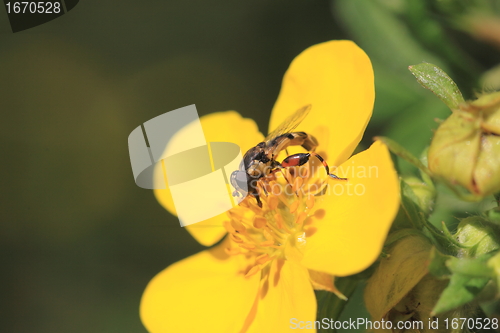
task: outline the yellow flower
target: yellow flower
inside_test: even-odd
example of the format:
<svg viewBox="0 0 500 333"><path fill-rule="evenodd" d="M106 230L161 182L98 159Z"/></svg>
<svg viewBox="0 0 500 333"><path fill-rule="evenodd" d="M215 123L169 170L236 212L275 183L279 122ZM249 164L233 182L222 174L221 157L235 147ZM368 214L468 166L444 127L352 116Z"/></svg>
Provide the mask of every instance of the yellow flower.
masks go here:
<svg viewBox="0 0 500 333"><path fill-rule="evenodd" d="M312 107L311 112L296 129L317 137L320 146L315 150L327 161L337 176L348 178L347 181L328 179L324 169L310 167L319 164L315 158L295 172L284 171L291 185L278 173L269 179L268 195L262 195L262 208L258 207L255 198L247 197L240 205L227 213L186 227L191 234L203 245L213 245L229 234L220 244L169 266L151 281L144 293L140 309L142 321L151 333L170 332L283 332L295 327L302 327L316 319L316 301L313 288L336 292L332 276L345 276L360 272L376 260L399 205L399 190L397 177L387 148L377 141L369 149L348 159L359 142L371 116L374 99L373 71L369 60L365 53L350 41L332 41L310 47L295 59L285 75L281 92L272 112L269 129L277 127L289 114L309 103ZM227 141L236 143L245 151L263 140L254 122L232 111L211 114L201 119L207 141ZM171 212L176 213L168 190L155 190L159 202ZM311 184L322 184L321 193L308 189ZM296 175L307 170L311 171L303 177ZM289 149L289 154L296 152L300 150Z"/></svg>

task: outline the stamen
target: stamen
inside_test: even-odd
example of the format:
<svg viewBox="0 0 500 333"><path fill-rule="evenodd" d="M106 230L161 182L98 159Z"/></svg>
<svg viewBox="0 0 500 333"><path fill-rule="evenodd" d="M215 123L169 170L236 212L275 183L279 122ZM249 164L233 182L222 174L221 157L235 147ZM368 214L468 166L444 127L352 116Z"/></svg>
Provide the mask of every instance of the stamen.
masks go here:
<svg viewBox="0 0 500 333"><path fill-rule="evenodd" d="M241 207L245 208L249 208L249 205L248 200L244 200L240 202L239 205Z"/></svg>
<svg viewBox="0 0 500 333"><path fill-rule="evenodd" d="M303 171L299 172L299 176L304 179L306 179L310 177L310 168L306 168L308 167L301 169Z"/></svg>
<svg viewBox="0 0 500 333"><path fill-rule="evenodd" d="M276 197L286 206L290 206L289 199L285 194L285 192L289 194L291 189L292 191L292 187L291 186L287 184L286 187L289 188L284 190Z"/></svg>
<svg viewBox="0 0 500 333"><path fill-rule="evenodd" d="M249 277L261 271L265 272L269 268L269 264L275 260L301 260L296 256L292 256L287 249L302 248L308 238L317 232L314 222L325 217L326 213L324 209L313 210L318 193L326 182L321 173L321 177L311 169L310 165L280 169L281 173L276 172L259 180L257 184L260 201L263 203L261 208L257 203L256 198L250 195L235 208L228 213L229 220L223 223L234 245L224 250L229 255L243 254L249 258L253 258L255 265L247 267L245 276ZM265 273L260 277L265 279ZM323 185L319 186L318 182Z"/></svg>
<svg viewBox="0 0 500 333"><path fill-rule="evenodd" d="M270 210L276 210L278 206L279 202L279 199L275 196L270 196L269 198L268 196L267 203L268 205Z"/></svg>
<svg viewBox="0 0 500 333"><path fill-rule="evenodd" d="M227 210L227 214L231 219L235 219L239 220L243 218L244 214L244 212L240 209L234 208L228 211Z"/></svg>
<svg viewBox="0 0 500 333"><path fill-rule="evenodd" d="M276 221L277 227L280 229L284 229L284 222L282 217L281 214L278 213L274 215L274 217Z"/></svg>
<svg viewBox="0 0 500 333"><path fill-rule="evenodd" d="M249 204L249 208L253 213L257 214L261 213L262 209L257 204L256 200L254 199L252 200L247 200L245 201L250 202Z"/></svg>
<svg viewBox="0 0 500 333"><path fill-rule="evenodd" d="M231 226L236 230L234 231L241 233L245 233L246 231L246 229L244 225L240 222L236 220L232 220L231 222Z"/></svg>
<svg viewBox="0 0 500 333"><path fill-rule="evenodd" d="M269 247L273 245L274 245L274 240L270 240L262 242L259 245L263 247Z"/></svg>
<svg viewBox="0 0 500 333"><path fill-rule="evenodd" d="M312 209L314 206L315 201L315 197L311 194L309 194L306 200L306 206L308 209Z"/></svg>
<svg viewBox="0 0 500 333"><path fill-rule="evenodd" d="M306 226L311 225L314 221L313 217L315 216L308 216L304 222L303 225Z"/></svg>
<svg viewBox="0 0 500 333"><path fill-rule="evenodd" d="M244 243L237 245L240 247L248 250L252 250L256 248L256 245L254 244Z"/></svg>
<svg viewBox="0 0 500 333"><path fill-rule="evenodd" d="M264 217L260 216L256 216L254 219L253 224L254 227L258 229L260 229L264 227L267 223L266 219Z"/></svg>
<svg viewBox="0 0 500 333"><path fill-rule="evenodd" d="M300 203L299 200L296 200L290 205L289 210L291 214L295 213ZM301 178L296 178L299 179Z"/></svg>
<svg viewBox="0 0 500 333"><path fill-rule="evenodd" d="M305 232L306 237L310 237L316 233L317 232L317 228L313 227L310 227L306 229Z"/></svg>
<svg viewBox="0 0 500 333"><path fill-rule="evenodd" d="M298 193L297 192L302 186L304 182L304 179L301 177L296 177L293 183L292 189L294 193Z"/></svg>
<svg viewBox="0 0 500 333"><path fill-rule="evenodd" d="M230 221L225 221L224 220L223 225L228 232L228 233L233 234L237 231L232 227L232 226Z"/></svg>
<svg viewBox="0 0 500 333"><path fill-rule="evenodd" d="M272 189L271 190L271 186L269 182L265 181L264 180L262 186L264 190L266 193L270 193Z"/></svg>
<svg viewBox="0 0 500 333"><path fill-rule="evenodd" d="M271 259L267 253L261 255L256 258L256 262L261 265L271 260Z"/></svg>
<svg viewBox="0 0 500 333"><path fill-rule="evenodd" d="M255 274L261 270L261 266L260 265L256 265L254 266L246 273L245 277L249 277Z"/></svg>
<svg viewBox="0 0 500 333"><path fill-rule="evenodd" d="M274 196L279 196L282 192L281 186L276 182L274 180L272 183L272 194L276 195Z"/></svg>
<svg viewBox="0 0 500 333"><path fill-rule="evenodd" d="M274 217L280 230L283 230L288 233L291 233L290 229L287 226L281 214L277 213ZM271 228L277 233L280 231L276 230L275 230L274 226L271 225L273 224L269 224L270 229ZM283 235L282 233L281 235Z"/></svg>
<svg viewBox="0 0 500 333"><path fill-rule="evenodd" d="M230 233L230 236L233 241L240 244L241 243L243 243L243 240L239 237L232 233Z"/></svg>
<svg viewBox="0 0 500 333"><path fill-rule="evenodd" d="M274 243L275 237L270 232L264 229L263 232L264 237L269 241L273 241Z"/></svg>
<svg viewBox="0 0 500 333"><path fill-rule="evenodd" d="M307 217L307 214L305 212L301 212L298 216L296 222L296 224L302 224Z"/></svg>
<svg viewBox="0 0 500 333"><path fill-rule="evenodd" d="M315 211L314 216L315 217L318 219L322 219L326 215L326 211L323 209L319 209Z"/></svg>

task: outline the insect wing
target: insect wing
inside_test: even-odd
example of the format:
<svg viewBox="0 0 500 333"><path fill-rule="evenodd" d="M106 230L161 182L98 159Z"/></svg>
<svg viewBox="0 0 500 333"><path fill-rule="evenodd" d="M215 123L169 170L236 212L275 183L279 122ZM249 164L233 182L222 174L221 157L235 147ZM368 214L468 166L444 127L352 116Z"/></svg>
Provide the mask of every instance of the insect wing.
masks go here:
<svg viewBox="0 0 500 333"><path fill-rule="evenodd" d="M284 120L279 126L266 137L265 141L271 140L283 134L288 133L295 129L303 120L308 114L311 108L310 104L300 108L291 115Z"/></svg>

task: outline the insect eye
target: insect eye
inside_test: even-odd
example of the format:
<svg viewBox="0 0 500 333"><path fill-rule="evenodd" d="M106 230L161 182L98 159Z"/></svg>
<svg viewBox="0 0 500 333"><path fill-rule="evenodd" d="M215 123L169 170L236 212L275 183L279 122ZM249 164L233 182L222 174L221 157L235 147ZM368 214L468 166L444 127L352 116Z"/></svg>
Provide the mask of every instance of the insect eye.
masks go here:
<svg viewBox="0 0 500 333"><path fill-rule="evenodd" d="M235 177L236 182L239 187L243 189L244 189L247 187L247 183L248 181L246 172L238 171L237 170Z"/></svg>

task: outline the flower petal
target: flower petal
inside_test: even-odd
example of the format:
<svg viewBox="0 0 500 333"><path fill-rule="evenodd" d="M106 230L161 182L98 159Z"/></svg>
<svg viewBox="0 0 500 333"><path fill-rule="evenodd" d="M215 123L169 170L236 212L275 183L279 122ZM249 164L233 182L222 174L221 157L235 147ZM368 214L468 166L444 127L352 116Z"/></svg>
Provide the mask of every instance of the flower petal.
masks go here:
<svg viewBox="0 0 500 333"><path fill-rule="evenodd" d="M237 112L231 111L213 113L200 118L201 123L205 136L207 142L231 142L239 145L243 155L250 148L263 140L263 136L258 130L257 126L253 120L241 117ZM227 220L227 215L224 213L202 222L186 226L186 228L197 241L206 246L213 245L225 235L226 231L222 226L222 222ZM175 207L168 187L165 189L155 189L154 192L157 199L163 207L167 209L172 214L176 215ZM176 139L181 140L183 133L181 129L176 135ZM161 181L165 181L162 177Z"/></svg>
<svg viewBox="0 0 500 333"><path fill-rule="evenodd" d="M328 193L324 197L323 201L318 200L318 204L324 211L325 216L316 221L314 227L318 229L315 234L307 238L306 252L302 263L311 269L328 273L337 276L345 276L360 272L374 262L380 253L387 234L399 207L399 190L398 179L388 149L381 142L375 142L369 149L354 156L336 170L337 176L348 178L348 181L334 180L329 181Z"/></svg>
<svg viewBox="0 0 500 333"><path fill-rule="evenodd" d="M294 59L284 77L282 88L271 115L270 130L274 129L290 114L307 104L311 104L312 108L308 116L297 128L315 136L320 144L317 150L320 154L324 154L332 166L337 166L344 162L352 153L362 137L364 131L371 116L374 102L374 81L373 70L369 58L357 45L350 41L330 41L313 46L307 49Z"/></svg>
<svg viewBox="0 0 500 333"><path fill-rule="evenodd" d="M283 332L289 332L292 327L299 328L299 321L303 322L300 327L304 328L305 322L309 321L313 323L316 319L316 311L317 305L316 300L307 269L302 266L290 261L274 260L271 266L270 272L267 278L262 281L261 290L261 297L254 321L247 332L249 333L272 332L280 333ZM308 330L308 332L315 332L315 330Z"/></svg>
<svg viewBox="0 0 500 333"><path fill-rule="evenodd" d="M258 291L260 275L257 274L247 278L243 277L247 261L243 255L229 256L224 252L225 242L216 247L199 253L176 263L161 272L149 283L142 297L140 311L142 321L150 333L191 332L205 332L210 331L234 333L240 331L249 313Z"/></svg>

